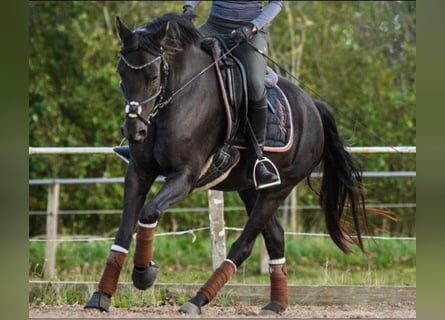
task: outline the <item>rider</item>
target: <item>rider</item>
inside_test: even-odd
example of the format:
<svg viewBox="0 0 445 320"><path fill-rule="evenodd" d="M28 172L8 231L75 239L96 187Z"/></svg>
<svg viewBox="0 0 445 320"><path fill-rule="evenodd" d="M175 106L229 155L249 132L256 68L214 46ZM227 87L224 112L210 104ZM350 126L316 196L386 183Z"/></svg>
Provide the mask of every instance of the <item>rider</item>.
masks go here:
<svg viewBox="0 0 445 320"><path fill-rule="evenodd" d="M256 139L261 151L261 156L265 144L267 108L264 81L266 70L266 59L249 45L246 41L266 53L267 44L265 27L271 22L280 11L282 6L282 1L269 1L267 5L263 6L263 1L252 1L212 1L209 15L206 22L198 28L203 35L222 34L231 34L231 41L240 44L232 53L242 62L246 70L248 81L247 87L248 91L248 116ZM257 181L257 188L264 188L281 183L277 173L270 172L263 162L258 162L254 173ZM183 14L192 14L201 1L187 1L183 7Z"/></svg>

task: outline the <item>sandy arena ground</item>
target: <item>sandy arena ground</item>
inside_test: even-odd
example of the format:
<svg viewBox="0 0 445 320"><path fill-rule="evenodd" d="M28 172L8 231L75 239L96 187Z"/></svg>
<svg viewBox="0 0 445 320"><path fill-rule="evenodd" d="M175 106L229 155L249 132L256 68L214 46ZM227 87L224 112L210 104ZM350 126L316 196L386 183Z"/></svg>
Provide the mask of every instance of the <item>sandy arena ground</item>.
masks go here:
<svg viewBox="0 0 445 320"><path fill-rule="evenodd" d="M405 319L412 318L416 318L416 306L415 302L404 302L393 304L381 303L353 305L317 306L299 305L289 306L287 310L280 316L273 316L270 318L346 318L401 318ZM125 308L117 308L111 307L109 313L106 313L94 310L84 310L82 305L66 306L57 306L53 307L45 306L30 306L29 311L29 319L48 318L118 318L122 319L139 318L154 318L158 319L167 318L197 318L194 316L188 316L177 312L179 305L167 305ZM248 305L239 304L234 306L226 307L215 305L203 307L202 314L199 318L268 318L266 317L257 315L261 307Z"/></svg>

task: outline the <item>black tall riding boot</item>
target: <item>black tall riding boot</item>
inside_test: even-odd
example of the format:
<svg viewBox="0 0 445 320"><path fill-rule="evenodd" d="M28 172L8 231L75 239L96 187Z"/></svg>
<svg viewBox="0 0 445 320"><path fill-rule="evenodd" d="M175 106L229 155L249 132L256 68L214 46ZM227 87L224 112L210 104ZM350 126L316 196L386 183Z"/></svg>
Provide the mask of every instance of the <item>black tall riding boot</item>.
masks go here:
<svg viewBox="0 0 445 320"><path fill-rule="evenodd" d="M265 142L266 133L267 111L267 106L265 102L264 104L252 105L249 106L249 119L256 139L260 150L261 156L257 155L255 156L260 158L255 160L254 171L254 175L255 187L258 189L266 188L271 186L276 185L281 183L278 172L271 161L263 156L263 150ZM276 173L271 172L265 165L265 162L269 162L275 169Z"/></svg>

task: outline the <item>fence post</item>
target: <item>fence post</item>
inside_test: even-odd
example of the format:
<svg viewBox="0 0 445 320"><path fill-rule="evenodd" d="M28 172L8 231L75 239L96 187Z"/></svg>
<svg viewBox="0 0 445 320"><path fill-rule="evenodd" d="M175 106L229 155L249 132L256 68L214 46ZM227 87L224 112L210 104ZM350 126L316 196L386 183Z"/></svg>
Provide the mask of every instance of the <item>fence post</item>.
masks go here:
<svg viewBox="0 0 445 320"><path fill-rule="evenodd" d="M210 231L212 254L213 270L220 266L225 258L226 254L224 222L224 204L223 191L209 190L208 193L209 211Z"/></svg>
<svg viewBox="0 0 445 320"><path fill-rule="evenodd" d="M291 191L290 198L290 231L294 232L302 230L301 229L300 221L301 219L301 214L298 209L298 199L297 195L298 185L294 187L295 188Z"/></svg>
<svg viewBox="0 0 445 320"><path fill-rule="evenodd" d="M57 242L55 241L57 238L57 225L58 215L59 197L60 183L54 183L49 186L48 191L47 214L47 224L46 228L47 232L47 240L45 250L45 268L44 273L45 277L50 278L54 277L55 271L56 252Z"/></svg>
<svg viewBox="0 0 445 320"><path fill-rule="evenodd" d="M261 274L265 274L269 273L269 257L265 243L264 239L265 238L261 237L261 242L260 261L260 272Z"/></svg>

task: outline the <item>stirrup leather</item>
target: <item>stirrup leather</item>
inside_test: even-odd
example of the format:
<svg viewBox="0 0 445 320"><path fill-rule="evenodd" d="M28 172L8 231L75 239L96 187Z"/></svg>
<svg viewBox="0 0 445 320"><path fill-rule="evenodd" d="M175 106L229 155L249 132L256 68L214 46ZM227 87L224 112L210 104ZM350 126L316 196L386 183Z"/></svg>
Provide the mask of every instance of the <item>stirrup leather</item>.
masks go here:
<svg viewBox="0 0 445 320"><path fill-rule="evenodd" d="M257 159L254 165L253 170L253 177L254 185L256 189L262 189L281 184L281 178L277 168L273 162L269 159L266 157L261 158L263 159ZM259 186L256 177L256 169L259 163L269 163L273 168L273 170L275 174L278 178L278 180L273 182L260 185Z"/></svg>

